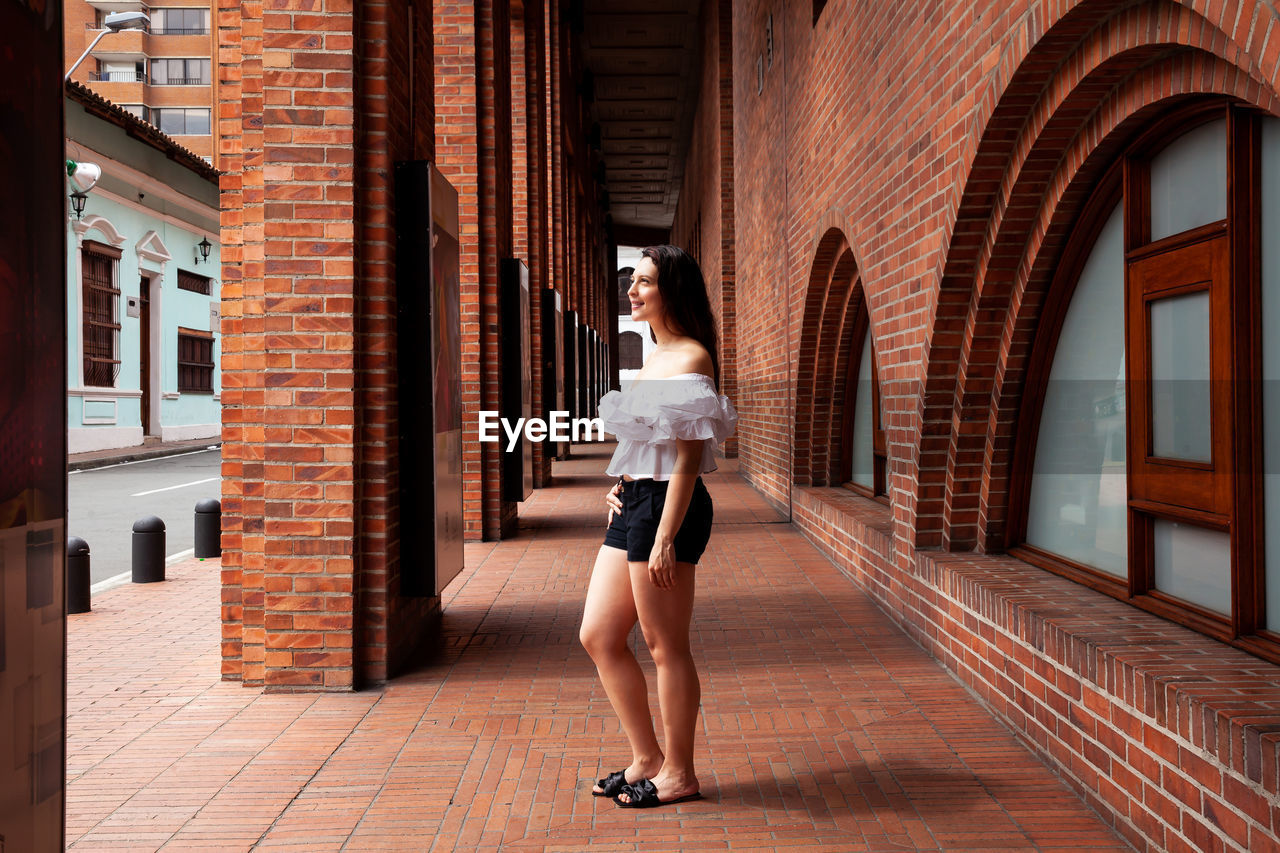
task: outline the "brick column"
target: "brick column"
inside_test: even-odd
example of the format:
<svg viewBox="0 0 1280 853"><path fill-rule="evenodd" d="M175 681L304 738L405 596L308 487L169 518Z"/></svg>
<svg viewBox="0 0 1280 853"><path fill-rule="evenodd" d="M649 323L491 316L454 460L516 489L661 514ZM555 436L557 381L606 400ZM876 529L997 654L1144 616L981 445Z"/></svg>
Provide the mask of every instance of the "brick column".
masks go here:
<svg viewBox="0 0 1280 853"><path fill-rule="evenodd" d="M220 36L216 62L220 98L217 116L224 173L220 181L221 230L221 373L223 417L222 476L222 678L261 684L262 672L261 636L262 462L250 444L261 435L261 382L254 376L264 368L260 337L247 335L245 311L260 317L262 310L262 143L261 4L242 5L240 0L219 0L216 21ZM247 631L251 650L247 659L244 651Z"/></svg>
<svg viewBox="0 0 1280 853"><path fill-rule="evenodd" d="M562 64L564 36L559 2L548 2L548 41L547 46L549 130L548 136L549 178L550 243L548 256L550 262L549 285L561 294L563 312L567 313L573 307L569 302L567 235L563 159L563 97L565 88ZM557 370L564 372L563 357ZM566 349L572 344L567 338L563 343Z"/></svg>
<svg viewBox="0 0 1280 853"><path fill-rule="evenodd" d="M231 248L223 263L241 268L241 283L224 292L224 418L229 428L224 441L227 550L224 554L224 676L273 689L350 689L353 685L355 483L354 468L355 407L353 90L354 20L349 4L331 1L319 7L297 0L259 15L259 4L243 2L241 48L220 51L221 119L240 134L228 139L227 175L223 178L224 237ZM242 73L241 92L234 91L234 66Z"/></svg>
<svg viewBox="0 0 1280 853"><path fill-rule="evenodd" d="M354 53L355 20L348 2L325 0L318 10L309 0L291 0L263 14L264 241L264 351L266 355L264 430L264 684L269 688L353 688L355 485L355 358Z"/></svg>
<svg viewBox="0 0 1280 853"><path fill-rule="evenodd" d="M548 288L546 189L547 180L545 148L546 133L545 40L545 0L525 0L521 5L522 14L516 18L513 5L513 80L522 83L522 97L515 99L513 122L523 113L523 133L516 135L523 140L523 158L513 155L513 168L523 163L523 181L518 175L514 184L527 187L523 205L516 204L516 222L527 222L528 230L524 251L529 267L531 305L530 309L533 416L546 418L542 370L543 353L542 326L542 291ZM543 441L532 445L534 488L541 488L549 483L551 471L551 448Z"/></svg>
<svg viewBox="0 0 1280 853"><path fill-rule="evenodd" d="M462 2L432 2L433 20L436 163L457 191L459 210L460 293L463 429L464 532L467 539L482 538L483 511L479 485L483 464L482 445L473 438L481 391L478 367L481 359L479 303L478 204L478 151L477 147L475 7L469 0Z"/></svg>
<svg viewBox="0 0 1280 853"><path fill-rule="evenodd" d="M357 526L356 530L357 584L356 670L361 682L381 682L392 676L430 640L439 615L438 597L411 597L400 595L405 537L420 548L422 530L404 530L399 517L398 376L397 289L394 173L396 161L434 157L432 16L429 8L401 0L366 0L358 6L360 39L357 43L356 235L357 239L356 291L357 343ZM417 346L412 329L406 346Z"/></svg>

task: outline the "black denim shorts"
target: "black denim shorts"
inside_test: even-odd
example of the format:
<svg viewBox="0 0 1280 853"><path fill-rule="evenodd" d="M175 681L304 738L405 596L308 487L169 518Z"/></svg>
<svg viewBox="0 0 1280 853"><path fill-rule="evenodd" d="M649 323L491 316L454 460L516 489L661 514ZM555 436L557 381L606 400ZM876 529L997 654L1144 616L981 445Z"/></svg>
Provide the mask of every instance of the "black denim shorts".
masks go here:
<svg viewBox="0 0 1280 853"><path fill-rule="evenodd" d="M650 556L665 503L668 482L649 479L623 481L620 496L623 506L622 514L615 514L605 536L604 544L626 551L629 562L647 562ZM696 564L705 550L710 537L713 515L712 500L700 476L697 481L682 523L674 539L676 561Z"/></svg>

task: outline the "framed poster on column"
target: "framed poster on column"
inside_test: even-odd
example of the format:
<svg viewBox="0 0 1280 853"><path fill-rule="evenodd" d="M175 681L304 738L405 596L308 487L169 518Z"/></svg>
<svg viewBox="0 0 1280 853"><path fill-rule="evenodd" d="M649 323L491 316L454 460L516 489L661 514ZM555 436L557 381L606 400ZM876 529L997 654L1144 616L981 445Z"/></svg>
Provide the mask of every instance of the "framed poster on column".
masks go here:
<svg viewBox="0 0 1280 853"><path fill-rule="evenodd" d="M569 418L578 418L577 396L578 319L576 311L569 310L564 313L563 340L563 359L562 368L564 395L564 409L569 412ZM567 448L569 443L565 441L562 445Z"/></svg>
<svg viewBox="0 0 1280 853"><path fill-rule="evenodd" d="M500 266L501 342L501 377L502 417L511 423L532 417L532 384L529 271L525 263L518 259L503 259ZM521 434L509 450L505 438L502 445L502 491L504 500L516 502L526 500L533 492L533 464L532 443Z"/></svg>
<svg viewBox="0 0 1280 853"><path fill-rule="evenodd" d="M589 391L589 327L585 323L578 325L577 344L578 359L577 357L576 409L576 418L589 417L590 405L588 401Z"/></svg>
<svg viewBox="0 0 1280 853"><path fill-rule="evenodd" d="M463 492L462 459L463 435L461 391L460 264L460 235L457 190L432 164L430 204L432 229L432 344L434 401L435 461L434 481L436 500L435 522L436 540L435 594L439 594L463 568Z"/></svg>
<svg viewBox="0 0 1280 853"><path fill-rule="evenodd" d="M583 401L584 409L584 417L594 417L595 395L595 381L596 355L594 344L594 330L589 327L586 331L585 349L587 354L585 366L585 380Z"/></svg>
<svg viewBox="0 0 1280 853"><path fill-rule="evenodd" d="M463 568L461 360L459 234L457 191L429 161L409 161L396 165L397 267L397 316L399 443L401 594L413 596L437 596Z"/></svg>
<svg viewBox="0 0 1280 853"><path fill-rule="evenodd" d="M592 417L598 416L598 402L604 391L602 379L603 373L603 361L601 345L601 337L597 331L594 336L595 369L594 376L595 388L592 397Z"/></svg>
<svg viewBox="0 0 1280 853"><path fill-rule="evenodd" d="M564 411L564 379L561 365L563 358L563 338L564 322L561 296L558 291L548 289L541 291L542 303L541 319L542 325L542 368L543 408L545 412ZM562 442L551 442L546 445L551 448L554 458L564 458L564 447Z"/></svg>
<svg viewBox="0 0 1280 853"><path fill-rule="evenodd" d="M0 87L0 187L9 203L0 207L0 439L0 849L46 853L64 849L65 773L65 601L67 365L66 358L66 244L68 204L64 150L63 4L0 0L0 30L5 34L0 63L7 84Z"/></svg>

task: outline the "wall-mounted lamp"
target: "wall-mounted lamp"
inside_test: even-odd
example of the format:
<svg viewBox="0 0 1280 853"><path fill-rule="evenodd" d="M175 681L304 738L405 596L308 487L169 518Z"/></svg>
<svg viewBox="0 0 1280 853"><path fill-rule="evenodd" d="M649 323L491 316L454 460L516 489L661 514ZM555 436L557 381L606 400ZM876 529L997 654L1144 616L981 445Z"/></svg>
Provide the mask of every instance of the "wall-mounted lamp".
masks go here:
<svg viewBox="0 0 1280 853"><path fill-rule="evenodd" d="M80 163L70 160L66 160L66 169L72 188L70 196L73 211L77 219L82 219L88 192L93 189L101 176L101 169L98 165L90 163Z"/></svg>
<svg viewBox="0 0 1280 853"><path fill-rule="evenodd" d="M195 258L194 263L199 264L203 259L207 264L212 245L206 236L196 247L198 254Z"/></svg>

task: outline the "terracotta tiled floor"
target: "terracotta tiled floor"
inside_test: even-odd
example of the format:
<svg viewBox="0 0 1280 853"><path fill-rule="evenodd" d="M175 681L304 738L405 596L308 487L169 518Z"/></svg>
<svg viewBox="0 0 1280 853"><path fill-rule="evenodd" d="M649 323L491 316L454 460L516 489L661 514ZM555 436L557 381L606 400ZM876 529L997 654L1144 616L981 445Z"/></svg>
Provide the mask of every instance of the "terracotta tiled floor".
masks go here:
<svg viewBox="0 0 1280 853"><path fill-rule="evenodd" d="M609 447L577 448L575 461L557 464L558 483L522 505L523 535L501 543L468 544L466 569L445 595L444 649L435 661L383 688L345 695L270 695L219 680L217 565L193 560L170 568L166 584L120 587L95 598L93 613L68 617L68 842L74 849L446 850L450 849L607 850L803 849L856 850L1127 849L1103 823L733 472L708 476L718 524L700 570L694 641L704 684L700 775L706 800L652 811L625 811L588 794L592 779L627 763L623 738L576 634L588 573L603 532L603 466Z"/></svg>

